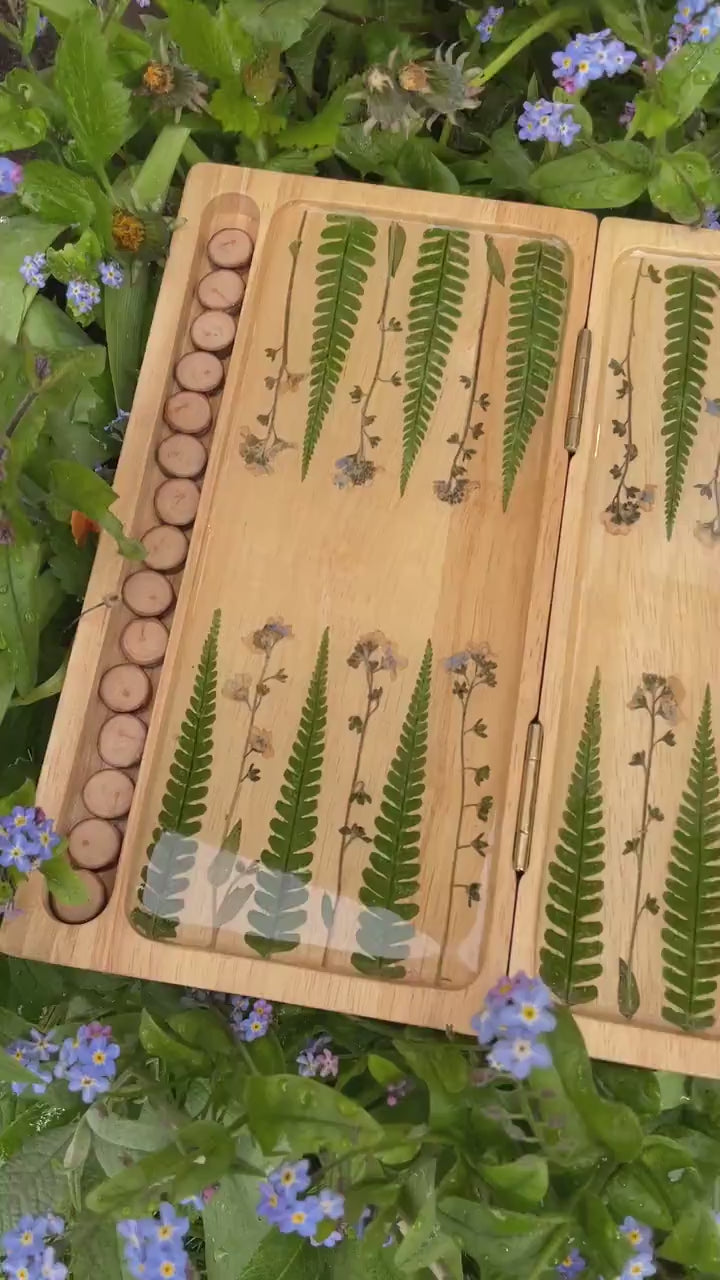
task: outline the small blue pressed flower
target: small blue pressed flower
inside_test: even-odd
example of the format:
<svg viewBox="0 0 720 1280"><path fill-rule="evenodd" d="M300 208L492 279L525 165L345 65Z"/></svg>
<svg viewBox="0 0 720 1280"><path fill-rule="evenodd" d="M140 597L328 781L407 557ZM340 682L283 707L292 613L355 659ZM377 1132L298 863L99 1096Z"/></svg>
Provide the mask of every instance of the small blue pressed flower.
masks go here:
<svg viewBox="0 0 720 1280"><path fill-rule="evenodd" d="M468 651L464 651L450 656L444 660L444 666L446 671L450 672L461 673L466 667L470 659L470 655Z"/></svg>
<svg viewBox="0 0 720 1280"><path fill-rule="evenodd" d="M98 269L102 283L107 287L114 288L118 288L122 287L124 280L124 273L122 268L119 263L113 260L98 263Z"/></svg>
<svg viewBox="0 0 720 1280"><path fill-rule="evenodd" d="M586 1263L584 1259L577 1249L572 1249L559 1265L557 1265L555 1269L558 1275L564 1280L572 1280L586 1269Z"/></svg>
<svg viewBox="0 0 720 1280"><path fill-rule="evenodd" d="M620 1227L620 1231L627 1239L634 1250L644 1252L652 1249L653 1235L651 1228L638 1222L633 1216L627 1216Z"/></svg>
<svg viewBox="0 0 720 1280"><path fill-rule="evenodd" d="M15 193L23 178L23 169L21 165L7 156L0 156L0 195L11 195Z"/></svg>
<svg viewBox="0 0 720 1280"><path fill-rule="evenodd" d="M517 1080L525 1080L534 1068L545 1068L551 1066L552 1058L549 1049L543 1042L533 1040L529 1035L518 1035L518 1036L497 1041L493 1047L488 1060L494 1068L508 1072Z"/></svg>

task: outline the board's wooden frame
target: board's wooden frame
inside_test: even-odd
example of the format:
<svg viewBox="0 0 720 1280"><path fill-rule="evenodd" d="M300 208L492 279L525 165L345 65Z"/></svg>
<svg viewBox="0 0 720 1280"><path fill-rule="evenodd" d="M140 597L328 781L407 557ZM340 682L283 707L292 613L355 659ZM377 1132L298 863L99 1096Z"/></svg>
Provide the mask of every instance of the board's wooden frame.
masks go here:
<svg viewBox="0 0 720 1280"><path fill-rule="evenodd" d="M371 215L427 219L431 223L557 237L568 245L572 259L572 287L558 371L549 456L558 464L550 469L538 538L524 654L527 673L518 690L501 846L495 851L494 903L489 911L484 966L471 985L457 991L379 981L203 951L182 944L151 941L138 934L127 919L137 892L136 825L131 811L114 891L102 915L78 927L59 923L47 910L41 878L34 876L18 897L22 916L2 926L2 948L17 956L205 988L262 995L270 999L411 1023L467 1030L490 985L507 963L516 885L512 854L527 731L538 710L548 608L552 589L566 477L565 428L577 335L585 324L596 238L596 219L587 214L201 164L189 176L154 318L115 482L118 500L115 510L129 534L139 537L152 521L150 473L175 360L187 346L187 333L193 313L193 293L209 237L232 221L240 197L247 196L260 208L255 259L263 255L271 214L281 205L303 201L325 210L352 209ZM39 786L38 801L65 830L71 801L85 782L88 752L94 749L90 708L115 624L113 609L126 569L110 537L102 534ZM232 398L238 386L250 338L257 274L253 269L231 359L186 569L187 578L201 561L215 478L229 446ZM193 604L191 591L181 588L154 706L159 713L167 696L183 633L183 622ZM137 785L152 771L161 714L153 715Z"/></svg>

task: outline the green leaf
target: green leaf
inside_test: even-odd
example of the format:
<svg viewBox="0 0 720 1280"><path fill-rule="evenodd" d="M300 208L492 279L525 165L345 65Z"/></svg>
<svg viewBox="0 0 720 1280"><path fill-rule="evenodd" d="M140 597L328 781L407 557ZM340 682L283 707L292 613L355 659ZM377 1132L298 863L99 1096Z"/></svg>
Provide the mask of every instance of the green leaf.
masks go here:
<svg viewBox="0 0 720 1280"><path fill-rule="evenodd" d="M236 1268L218 1273L222 1280L327 1280L330 1261L325 1255L331 1251L322 1249L312 1249L308 1241L293 1235L283 1235L272 1229L260 1243L258 1247L241 1271ZM208 1269L208 1280L214 1280L215 1273Z"/></svg>
<svg viewBox="0 0 720 1280"><path fill-rule="evenodd" d="M353 108L348 96L353 84L344 84L338 88L324 105L320 107L310 120L291 124L283 131L282 142L284 147L305 150L328 147L334 149L340 128Z"/></svg>
<svg viewBox="0 0 720 1280"><path fill-rule="evenodd" d="M97 1280L101 1276L106 1280L124 1280L127 1274L122 1266L123 1242L117 1231L117 1224L113 1221L99 1222L94 1215L85 1214L72 1222L68 1232L68 1239L73 1280Z"/></svg>
<svg viewBox="0 0 720 1280"><path fill-rule="evenodd" d="M50 1103L46 1097L26 1105L13 1121L0 1130L0 1164L4 1165L29 1142L32 1142L37 1135L46 1133L53 1129L63 1127L76 1118L84 1106L77 1097L68 1094L68 1102L62 1105ZM27 1024L24 1019L22 1031L17 1034L26 1034Z"/></svg>
<svg viewBox="0 0 720 1280"><path fill-rule="evenodd" d="M67 1178L62 1166L62 1158L75 1131L75 1124L36 1134L26 1142L18 1153L10 1158L0 1169L0 1234L13 1229L22 1214L45 1214L51 1205L56 1211L62 1207L67 1187Z"/></svg>
<svg viewBox="0 0 720 1280"><path fill-rule="evenodd" d="M213 760L213 736L216 708L218 642L221 617L220 610L216 610L204 643L189 704L183 720L158 819L147 854L148 861L143 871L139 899L142 909L131 916L135 926L150 936L174 936L198 848L195 838L201 830Z"/></svg>
<svg viewBox="0 0 720 1280"><path fill-rule="evenodd" d="M207 1054L200 1049L185 1043L168 1029L162 1026L147 1010L143 1009L140 1016L139 1040L148 1055L172 1066L177 1066L195 1072L202 1073L210 1070L211 1061Z"/></svg>
<svg viewBox="0 0 720 1280"><path fill-rule="evenodd" d="M554 380L560 343L565 321L567 290L564 253L557 245L546 241L531 241L521 244L516 254L510 286L506 376L505 422L503 450L503 508L507 509L513 486L535 425L545 412L549 393Z"/></svg>
<svg viewBox="0 0 720 1280"><path fill-rule="evenodd" d="M158 1205L164 1195L175 1205L185 1197L199 1192L225 1174L235 1158L235 1140L224 1125L213 1121L197 1120L178 1130L175 1140L161 1150L147 1155L109 1179L93 1187L86 1196L86 1205L92 1212L120 1219L144 1216Z"/></svg>
<svg viewBox="0 0 720 1280"><path fill-rule="evenodd" d="M49 470L52 495L72 510L78 510L90 519L95 521L114 538L121 553L130 559L143 559L145 553L142 543L125 537L120 520L108 510L117 500L117 496L105 480L82 464L71 460L57 460L50 463Z"/></svg>
<svg viewBox="0 0 720 1280"><path fill-rule="evenodd" d="M213 94L209 102L209 112L221 125L225 132L238 132L252 139L258 137L262 130L262 115L260 109L248 96L239 81L232 81L219 87Z"/></svg>
<svg viewBox="0 0 720 1280"><path fill-rule="evenodd" d="M656 80L656 93L658 100L672 112L674 123L682 123L700 106L720 74L720 37L708 43L688 43L667 59Z"/></svg>
<svg viewBox="0 0 720 1280"><path fill-rule="evenodd" d="M107 1112L104 1106L96 1106L89 1107L85 1114L87 1122L92 1132L103 1141L121 1148L123 1152L151 1152L159 1150L166 1146L168 1137L168 1122L166 1118L159 1115L153 1120L130 1120L116 1114ZM151 1056L155 1056L153 1051L148 1050Z"/></svg>
<svg viewBox="0 0 720 1280"><path fill-rule="evenodd" d="M405 351L405 377L407 392L404 402L403 454L400 485L401 493L405 492L412 468L428 430L440 393L452 342L459 324L469 273L469 237L466 231L431 226L424 232L411 287Z"/></svg>
<svg viewBox="0 0 720 1280"><path fill-rule="evenodd" d="M7 1053L4 1049L0 1049L0 1082L6 1083L15 1082L23 1084L32 1084L37 1082L37 1075L23 1066L11 1055Z"/></svg>
<svg viewBox="0 0 720 1280"><path fill-rule="evenodd" d="M687 1031L708 1030L713 1024L720 966L720 785L712 724L711 692L708 684L699 719L687 783L680 804L666 876L662 960L665 985L663 1015L666 1021Z"/></svg>
<svg viewBox="0 0 720 1280"><path fill-rule="evenodd" d="M427 754L428 724L431 690L432 646L429 640L383 791L383 800L376 818L373 848L363 872L363 884L358 894L364 908L360 913L356 940L359 951L352 955L352 965L361 972L393 979L404 978L406 970L402 962L407 958L414 929L411 921L419 910L417 903L422 812Z"/></svg>
<svg viewBox="0 0 720 1280"><path fill-rule="evenodd" d="M86 227L94 216L97 200L105 198L91 178L84 178L64 167L45 160L34 160L25 165L21 193L22 203L32 212L47 220L54 222L76 223Z"/></svg>
<svg viewBox="0 0 720 1280"><path fill-rule="evenodd" d="M397 169L404 186L418 189L453 194L460 194L460 183L450 168L436 156L432 140L427 138L409 138L397 159Z"/></svg>
<svg viewBox="0 0 720 1280"><path fill-rule="evenodd" d="M665 508L667 538L671 537L680 502L686 470L696 435L708 365L708 353L713 327L713 303L720 286L720 278L705 267L682 265L669 267L666 273L664 391L663 408L666 461L666 481Z"/></svg>
<svg viewBox="0 0 720 1280"><path fill-rule="evenodd" d="M68 26L57 52L54 84L63 101L77 146L96 172L104 174L105 164L122 145L131 131L129 104L131 92L111 74L108 48L101 31L99 14L92 11L75 20Z"/></svg>
<svg viewBox="0 0 720 1280"><path fill-rule="evenodd" d="M629 1215L655 1229L666 1231L672 1228L673 1218L662 1183L642 1162L638 1161L621 1167L608 1183L605 1192L608 1206L620 1221Z"/></svg>
<svg viewBox="0 0 720 1280"><path fill-rule="evenodd" d="M485 239L487 264L491 277L501 285L505 284L506 276L505 267L503 261L492 236L486 234Z"/></svg>
<svg viewBox="0 0 720 1280"><path fill-rule="evenodd" d="M603 26L610 27L614 35L623 41L645 53L651 53L652 49L648 47L639 24L633 15L632 11L628 12L628 7L624 0L601 0L599 5L603 20Z"/></svg>
<svg viewBox="0 0 720 1280"><path fill-rule="evenodd" d="M39 620L37 586L42 550L35 542L22 545L0 547L0 651L5 650L9 656L16 688L21 697L27 695L35 685L37 676L39 643Z"/></svg>
<svg viewBox="0 0 720 1280"><path fill-rule="evenodd" d="M251 1268L258 1257L258 1248L266 1238L275 1242L281 1239L285 1245L292 1238L297 1246L298 1238L283 1236L277 1231L272 1231L267 1222L256 1216L258 1195L257 1180L232 1172L223 1178L214 1195L205 1208L203 1218L207 1280L237 1280L241 1277L253 1275ZM281 1266L276 1270L256 1271L257 1280L277 1280L282 1273ZM296 1280L295 1270L286 1273L287 1280Z"/></svg>
<svg viewBox="0 0 720 1280"><path fill-rule="evenodd" d="M633 1018L640 1006L640 995L638 983L634 973L624 958L618 957L618 1010L625 1018Z"/></svg>
<svg viewBox="0 0 720 1280"><path fill-rule="evenodd" d="M310 374L310 393L302 456L302 477L306 475L348 355L352 338L359 318L368 272L374 264L377 227L365 218L330 214L321 235L316 272L316 299L313 324L313 343Z"/></svg>
<svg viewBox="0 0 720 1280"><path fill-rule="evenodd" d="M169 0L165 6L169 19L170 34L183 51L186 61L205 75L216 79L233 78L253 53L253 44L246 33L239 27L227 5L221 5L216 15L205 5L188 0Z"/></svg>
<svg viewBox="0 0 720 1280"><path fill-rule="evenodd" d="M40 871L46 882L48 889L60 903L70 905L81 905L87 901L88 895L86 888L69 861L66 853L62 852L56 854L40 866Z"/></svg>
<svg viewBox="0 0 720 1280"><path fill-rule="evenodd" d="M459 1247L451 1237L438 1229L436 1199L434 1190L424 1201L414 1221L404 1235L394 1255L393 1261L396 1269L403 1274L415 1276L425 1268L433 1268L436 1263L441 1263L443 1280L463 1280L462 1256Z"/></svg>
<svg viewBox="0 0 720 1280"><path fill-rule="evenodd" d="M651 161L650 152L642 143L628 141L610 141L602 145L602 149L577 152L542 164L534 172L529 183L531 191L542 203L565 208L595 210L621 207L632 203L640 197L647 188Z"/></svg>
<svg viewBox="0 0 720 1280"><path fill-rule="evenodd" d="M658 1249L659 1255L669 1260L713 1276L720 1276L720 1233L712 1209L701 1203L695 1203L686 1209L672 1232Z"/></svg>
<svg viewBox="0 0 720 1280"><path fill-rule="evenodd" d="M654 205L663 212L668 214L677 222L690 224L695 223L702 217L708 198L708 188L712 178L712 173L708 159L698 151L686 149L672 154L658 157L649 180L649 195Z"/></svg>
<svg viewBox="0 0 720 1280"><path fill-rule="evenodd" d="M600 701L600 672L596 671L587 699L583 729L579 743L554 856L548 867L545 944L540 953L540 975L557 997L568 1004L585 1003L597 999L596 979L602 974L602 923L597 918L603 903L604 837L600 767L601 722Z"/></svg>
<svg viewBox="0 0 720 1280"><path fill-rule="evenodd" d="M619 1275L632 1253L632 1248L626 1237L620 1234L617 1226L603 1202L598 1195L587 1192L579 1200L577 1209L578 1217L586 1243L589 1260L598 1271L614 1277Z"/></svg>
<svg viewBox="0 0 720 1280"><path fill-rule="evenodd" d="M135 263L127 270L123 285L119 288L107 289L104 295L104 315L109 366L118 408L127 411L131 408L144 350L144 318L149 293L150 271L148 264Z"/></svg>
<svg viewBox="0 0 720 1280"><path fill-rule="evenodd" d="M391 278L395 278L404 256L407 239L406 231L399 222L391 222L388 237L388 262Z"/></svg>
<svg viewBox="0 0 720 1280"><path fill-rule="evenodd" d="M329 633L327 627L321 641L296 736L271 824L267 848L262 852L256 876L254 906L247 915L251 930L246 933L245 940L261 956L293 950L300 942L300 931L308 915L305 909L317 826L318 797L321 783L327 714L327 684Z"/></svg>
<svg viewBox="0 0 720 1280"><path fill-rule="evenodd" d="M232 0L230 7L241 25L258 43L277 45L284 51L300 40L311 21L323 8L324 0Z"/></svg>
<svg viewBox="0 0 720 1280"><path fill-rule="evenodd" d="M493 1165L483 1164L477 1166L484 1182L495 1190L516 1201L522 1202L519 1207L529 1206L542 1203L547 1193L549 1182L547 1162L541 1156L525 1155L509 1163Z"/></svg>
<svg viewBox="0 0 720 1280"><path fill-rule="evenodd" d="M595 1060L593 1064L593 1072L601 1092L627 1104L636 1114L646 1116L657 1116L667 1105L662 1095L660 1080L657 1073L640 1068Z"/></svg>
<svg viewBox="0 0 720 1280"><path fill-rule="evenodd" d="M30 106L25 102L0 91L0 152L13 151L35 146L45 138L48 128L48 119L44 112L36 107Z"/></svg>
<svg viewBox="0 0 720 1280"><path fill-rule="evenodd" d="M46 250L64 229L64 224L49 224L33 216L24 215L7 219L3 224L0 240L0 294L2 301L0 312L0 340L16 343L25 314L37 292L33 287L25 284L19 270L25 256Z"/></svg>
<svg viewBox="0 0 720 1280"><path fill-rule="evenodd" d="M261 1076L255 1075L247 1079L245 1097L249 1127L267 1155L278 1149L286 1150L290 1156L299 1156L308 1151L325 1151L332 1154L340 1154L357 1149L370 1150L381 1142L383 1137L383 1127L355 1101L321 1083L292 1075Z"/></svg>
<svg viewBox="0 0 720 1280"><path fill-rule="evenodd" d="M441 1227L456 1240L461 1248L484 1267L492 1268L492 1274L529 1277L532 1266L545 1251L554 1236L558 1234L558 1254L563 1245L562 1232L568 1233L569 1220L558 1216L534 1216L499 1209L480 1202L467 1200L457 1197L448 1197L440 1201L438 1217Z"/></svg>

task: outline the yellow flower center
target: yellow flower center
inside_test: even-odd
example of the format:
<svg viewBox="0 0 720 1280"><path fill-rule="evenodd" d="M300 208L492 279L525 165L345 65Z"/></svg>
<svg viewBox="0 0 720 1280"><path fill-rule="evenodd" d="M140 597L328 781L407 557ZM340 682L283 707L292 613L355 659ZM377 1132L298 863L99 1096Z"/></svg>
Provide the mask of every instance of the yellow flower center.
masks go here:
<svg viewBox="0 0 720 1280"><path fill-rule="evenodd" d="M174 84L174 75L171 67L167 65L153 60L146 67L142 77L143 83L150 94L165 95L172 91Z"/></svg>
<svg viewBox="0 0 720 1280"><path fill-rule="evenodd" d="M298 1210L293 1213L291 1220L294 1225L302 1225L305 1221L307 1216L305 1212L301 1210Z"/></svg>
<svg viewBox="0 0 720 1280"><path fill-rule="evenodd" d="M135 215L126 211L118 210L112 216L112 232L113 238L118 247L130 251L137 251L146 238L145 228L141 219Z"/></svg>

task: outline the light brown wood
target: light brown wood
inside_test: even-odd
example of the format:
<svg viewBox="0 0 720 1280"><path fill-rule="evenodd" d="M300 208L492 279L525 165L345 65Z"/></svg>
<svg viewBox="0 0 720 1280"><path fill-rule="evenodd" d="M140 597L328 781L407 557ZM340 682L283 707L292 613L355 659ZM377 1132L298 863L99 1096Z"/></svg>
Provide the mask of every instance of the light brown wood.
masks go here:
<svg viewBox="0 0 720 1280"><path fill-rule="evenodd" d="M188 391L192 391L204 394L212 394L219 390L223 383L224 371L222 363L218 356L206 351L193 351L185 354L178 362L175 368L175 378L181 388Z"/></svg>
<svg viewBox="0 0 720 1280"><path fill-rule="evenodd" d="M221 357L228 355L232 348L235 336L236 326L233 317L223 310L207 310L196 318L190 330L190 337L192 342L198 349L214 353Z"/></svg>
<svg viewBox="0 0 720 1280"><path fill-rule="evenodd" d="M89 777L83 789L82 795L83 801L89 813L98 818L116 819L125 817L129 813L134 791L134 785L131 778L116 768L103 768Z"/></svg>
<svg viewBox="0 0 720 1280"><path fill-rule="evenodd" d="M174 601L174 594L172 586L166 577L157 571L150 569L142 569L134 572L124 581L122 594L125 605L135 614L140 617L161 617L172 608Z"/></svg>
<svg viewBox="0 0 720 1280"><path fill-rule="evenodd" d="M200 492L196 484L191 479L167 479L155 492L155 510L159 519L165 523L185 528L192 524L196 516L200 499Z"/></svg>
<svg viewBox="0 0 720 1280"><path fill-rule="evenodd" d="M161 513L168 486L191 485L199 507L183 578L111 901L99 920L77 929L49 922L34 884L27 889L24 929L3 925L2 945L19 954L227 990L262 990L267 997L464 1030L507 957L515 887L512 847L526 731L537 707L566 464L563 436L575 340L585 314L595 236L593 218L543 209L210 166L195 166L188 181L117 475L118 511L130 535L139 537ZM317 836L301 946L284 957L261 960L246 945L248 903L227 925L216 925L206 868L221 841L247 734L246 675L256 683L264 661L260 633L280 616L294 629L272 649L288 680L272 680L250 743L261 777L251 796L243 784L238 806L247 811L247 865L262 852L325 625L330 628L329 713ZM359 890L369 848L359 840L351 846L336 924L329 940L325 899L335 894L340 836L358 738L348 730L349 716L363 713L364 668L347 664L358 641L381 631L394 646L380 642L383 699L358 779L373 801L351 813L374 834L374 818L428 638L433 645L429 751L423 807L419 909L403 981L368 979L353 968ZM539 238L561 245L571 285L556 385L519 471L507 516L502 516L501 475L507 287L492 286L487 331L477 360L484 299L489 291L485 235L492 235L508 276L520 244ZM257 248L218 414L202 496L190 480L159 483L155 457L176 364L189 350L189 329L198 311L197 282L208 270L209 239L230 226L247 231ZM214 766L199 850L177 938L160 943L142 935L131 923L141 873L213 610L222 608ZM106 713L92 693L102 672L125 657L143 665L163 660L149 642L166 631L156 619L132 620L120 609L89 612L79 629L40 788L41 801L65 829L86 815L98 731ZM399 493L404 388L391 384L396 370L404 378L408 296L424 231L450 226L469 233L468 286L443 383L404 496ZM317 252L328 214L363 215L377 228L377 246L351 348L305 480L300 480L303 434L311 390L309 377ZM471 715L487 719L488 740L474 734L467 752L474 771L491 764L493 807L485 859L468 847L477 829L473 816L459 838L461 710L445 660L470 648L483 661L497 661L497 685L480 687ZM376 369L389 231L399 219L407 235L405 256L390 284L387 318L397 316L402 329L389 329L377 385L375 471L367 484L347 483L346 460L357 448L360 413L352 388L368 392ZM294 243L305 215L298 285L277 412L278 438L263 457L249 439L273 403L268 349L281 347ZM447 436L483 420L464 502L442 501L436 486L448 483L456 451ZM119 589L126 569L109 540L102 535L86 606ZM490 395L490 409L473 414L467 385L478 360L478 393ZM449 918L448 946L441 964L441 942ZM447 868L458 854L454 889ZM479 904L465 887L480 884Z"/></svg>
<svg viewBox="0 0 720 1280"><path fill-rule="evenodd" d="M212 410L210 402L206 396L196 391L177 391L165 401L164 416L167 424L175 430L191 435L203 435L210 429L212 422Z"/></svg>
<svg viewBox="0 0 720 1280"><path fill-rule="evenodd" d="M234 271L226 269L217 269L204 276L198 284L197 295L198 300L203 308L234 313L239 310L245 293L245 282L242 276Z"/></svg>
<svg viewBox="0 0 720 1280"><path fill-rule="evenodd" d="M230 227L222 230L213 235L208 244L208 257L217 267L239 269L247 267L251 260L254 247L252 238L246 231Z"/></svg>
<svg viewBox="0 0 720 1280"><path fill-rule="evenodd" d="M120 713L107 720L100 730L98 742L98 753L105 764L122 769L131 767L139 763L142 755L147 735L147 726L138 716L124 713Z"/></svg>
<svg viewBox="0 0 720 1280"><path fill-rule="evenodd" d="M187 557L188 547L187 539L182 530L170 525L156 525L144 534L142 540L146 550L145 565L161 572L172 573L182 568Z"/></svg>
<svg viewBox="0 0 720 1280"><path fill-rule="evenodd" d="M122 838L121 833L115 825L107 820L96 818L87 818L74 825L68 836L68 850L73 863L78 867L94 871L101 870L116 863L120 853Z"/></svg>
<svg viewBox="0 0 720 1280"><path fill-rule="evenodd" d="M207 451L201 440L191 436L183 435L178 433L167 438L158 446L157 457L158 465L166 476L181 478L194 478L202 474L207 463Z"/></svg>
<svg viewBox="0 0 720 1280"><path fill-rule="evenodd" d="M106 904L107 898L105 887L101 879L90 870L77 870L77 876L81 881L87 896L86 901L81 904L71 905L59 902L54 896L50 894L50 908L57 920L65 923L78 925L92 920L102 912Z"/></svg>
<svg viewBox="0 0 720 1280"><path fill-rule="evenodd" d="M116 712L135 712L144 708L150 700L152 693L152 686L149 676L141 667L130 663L122 663L109 668L103 675L98 688L99 696L109 710Z"/></svg>
<svg viewBox="0 0 720 1280"><path fill-rule="evenodd" d="M113 867L99 871L97 874L105 889L106 894L108 901L114 890L117 874L117 867Z"/></svg>
<svg viewBox="0 0 720 1280"><path fill-rule="evenodd" d="M150 618L148 619L135 619L126 626L119 639L120 648L127 659L143 667L153 667L163 662L169 639L166 627L158 619Z"/></svg>

